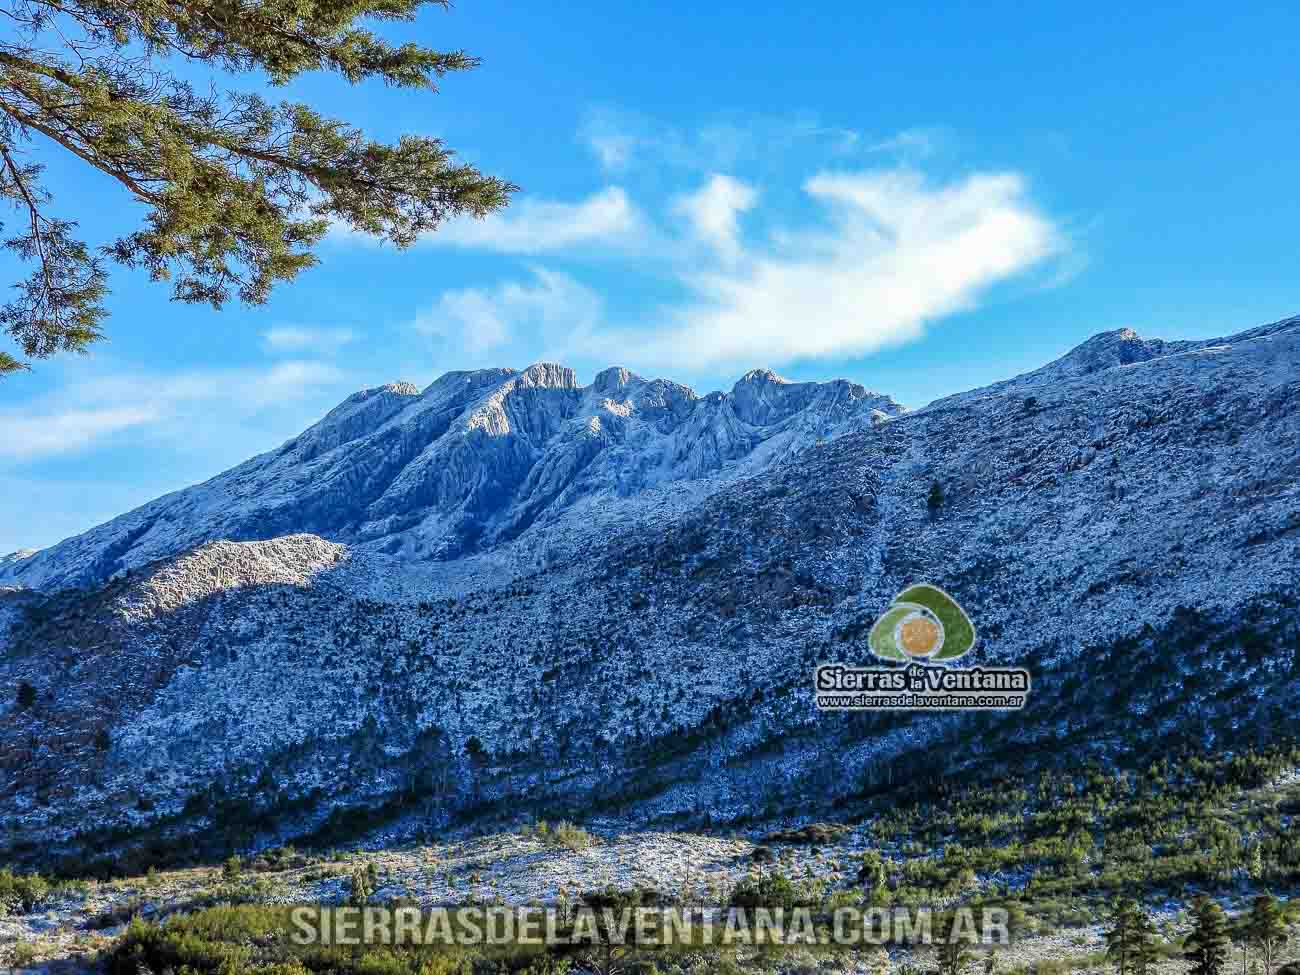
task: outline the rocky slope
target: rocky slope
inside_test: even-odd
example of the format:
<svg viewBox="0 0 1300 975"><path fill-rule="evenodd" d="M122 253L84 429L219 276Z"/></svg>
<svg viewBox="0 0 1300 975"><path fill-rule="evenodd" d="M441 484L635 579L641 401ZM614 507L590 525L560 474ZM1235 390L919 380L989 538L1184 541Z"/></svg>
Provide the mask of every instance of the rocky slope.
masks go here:
<svg viewBox="0 0 1300 975"><path fill-rule="evenodd" d="M333 840L383 821L416 830L537 812L659 823L761 817L873 793L901 780L968 767L1136 755L1191 740L1226 747L1295 730L1300 666L1300 318L1208 343L1157 343L1122 331L1099 336L1045 369L909 413L848 383L790 384L753 372L724 397L609 370L583 389L559 366L445 376L422 393L396 386L357 394L284 448L1 570L11 590L0 683L33 685L36 703L21 708L10 695L0 716L0 843L17 856L149 845L252 844L306 833ZM970 662L1026 665L1036 680L1028 707L1018 715L818 714L811 701L811 670L818 661L865 659L865 632L899 589L920 579L940 584L966 607L982 637ZM936 510L925 499L937 480L946 499Z"/></svg>

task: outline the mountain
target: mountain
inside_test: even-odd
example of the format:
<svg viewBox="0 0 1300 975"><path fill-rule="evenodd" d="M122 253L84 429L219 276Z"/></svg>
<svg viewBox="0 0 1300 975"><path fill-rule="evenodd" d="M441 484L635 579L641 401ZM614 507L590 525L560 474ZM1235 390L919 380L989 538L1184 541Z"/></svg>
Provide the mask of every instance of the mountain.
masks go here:
<svg viewBox="0 0 1300 975"><path fill-rule="evenodd" d="M518 373L510 368L448 373L422 391L403 382L355 393L300 436L205 483L168 495L42 553L18 553L0 560L0 583L45 589L93 584L213 539L254 540L307 531L369 551L387 552L409 559L453 559L516 539L537 524L548 524L580 504L599 506L655 488L725 471L729 478L773 464L800 448L904 412L895 401L849 382L791 383L764 369L747 373L729 393L698 397L690 388L662 380L647 381L619 367L603 370L589 387L578 386L573 370L543 362Z"/></svg>
<svg viewBox="0 0 1300 975"><path fill-rule="evenodd" d="M910 412L851 383L797 384L751 372L729 393L697 397L684 387L609 369L584 388L561 366L448 374L422 392L403 384L359 393L280 449L0 570L0 682L33 687L35 703L5 702L0 728L0 844L10 856L216 850L305 836L332 841L382 828L392 835L535 814L609 818L619 823L734 822L862 800L912 778L1085 761L1138 761L1186 743L1228 749L1300 730L1300 317L1209 342L1162 343L1124 331L1101 334L1043 369ZM917 580L940 585L963 605L981 637L967 664L1025 666L1035 682L1025 710L1005 713L818 713L812 702L812 670L819 661L867 661L866 633L897 592Z"/></svg>

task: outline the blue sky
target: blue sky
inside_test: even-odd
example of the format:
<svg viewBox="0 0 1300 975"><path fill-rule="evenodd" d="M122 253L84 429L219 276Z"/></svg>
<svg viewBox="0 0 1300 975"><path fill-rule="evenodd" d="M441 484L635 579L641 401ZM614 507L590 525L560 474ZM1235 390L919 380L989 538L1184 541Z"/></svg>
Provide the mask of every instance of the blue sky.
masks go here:
<svg viewBox="0 0 1300 975"><path fill-rule="evenodd" d="M209 309L170 304L166 290L120 270L113 275L109 339L87 357L62 357L0 382L0 552L48 545L159 495L202 479L292 436L353 390L401 379L424 385L448 369L560 359L584 380L611 363L713 390L760 364L797 379L848 377L913 405L1038 366L1096 332L1127 325L1151 337L1208 338L1300 312L1296 293L1300 77L1292 51L1300 20L1294 4L1158 4L1123 13L1079 4L1031 14L1023 4L950 5L819 3L804 9L746 4L529 4L464 0L448 13L436 9L388 33L482 56L481 69L448 79L437 96L307 77L285 91L392 140L406 131L440 136L481 168L519 183L523 192L500 218L448 227L404 253L337 232L321 248L322 263L258 308ZM140 216L117 187L53 155L43 155L60 206L95 243L128 232Z"/></svg>

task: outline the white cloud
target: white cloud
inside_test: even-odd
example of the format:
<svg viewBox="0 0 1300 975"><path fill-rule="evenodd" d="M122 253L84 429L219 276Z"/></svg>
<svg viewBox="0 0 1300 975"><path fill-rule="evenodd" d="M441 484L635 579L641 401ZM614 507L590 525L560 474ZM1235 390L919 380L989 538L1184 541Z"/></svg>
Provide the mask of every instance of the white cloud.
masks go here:
<svg viewBox="0 0 1300 975"><path fill-rule="evenodd" d="M263 343L267 349L273 352L283 352L309 350L332 351L354 340L355 334L352 329L339 327L313 327L290 325L273 326L262 334Z"/></svg>
<svg viewBox="0 0 1300 975"><path fill-rule="evenodd" d="M928 157L936 153L950 139L948 130L936 127L907 129L869 145L870 151L894 153L900 156L921 159Z"/></svg>
<svg viewBox="0 0 1300 975"><path fill-rule="evenodd" d="M741 252L733 263L693 273L686 279L697 298L669 312L669 327L637 332L632 345L646 362L684 366L788 362L792 360L862 354L920 337L927 322L974 305L987 287L1036 265L1064 248L1056 228L1027 201L1022 178L1012 173L978 174L945 186L929 187L918 173L907 169L854 173L823 173L806 182L804 191L826 210L827 223L817 230L777 231L767 249Z"/></svg>
<svg viewBox="0 0 1300 975"><path fill-rule="evenodd" d="M578 135L606 170L636 170L641 191L657 201L654 218L643 214L621 189L601 191L579 205L533 204L477 225L462 223L446 242L490 250L534 255L573 250L574 242L636 234L637 248L608 248L600 274L611 280L610 258L624 260L618 296L674 293L635 322L602 320L602 303L573 277L560 276L548 285L539 269L530 282L446 293L435 310L449 359L461 347L480 361L491 354L521 360L513 346L520 334L545 334L551 347L560 341L566 313L572 317L570 346L580 357L672 371L858 356L921 337L928 324L984 301L991 287L1046 264L1038 283L1062 280L1060 268L1076 258L1064 233L1032 203L1019 173L979 173L943 182L929 181L915 165L946 148L952 137L942 128L913 128L882 139L805 116L719 123L689 131L614 109L590 112ZM797 190L789 181L790 172L816 173ZM701 182L682 193L683 173ZM845 169L854 156L860 169Z"/></svg>
<svg viewBox="0 0 1300 975"><path fill-rule="evenodd" d="M714 174L701 190L678 197L673 204L673 212L686 218L691 225L696 236L711 246L724 261L731 263L739 258L741 251L738 220L739 215L753 208L759 196L753 188L726 175Z"/></svg>
<svg viewBox="0 0 1300 975"><path fill-rule="evenodd" d="M420 237L420 244L460 247L523 255L538 255L599 246L627 250L640 246L647 227L643 217L622 187L609 186L573 203L525 197L516 199L506 208L482 218L459 216ZM379 246L382 240L337 222L330 226L329 237L338 242Z"/></svg>
<svg viewBox="0 0 1300 975"><path fill-rule="evenodd" d="M313 360L286 360L265 368L206 370L166 375L130 371L109 373L100 366L88 366L87 373L64 385L62 391L0 413L0 428L6 431L0 446L0 459L21 462L84 450L130 436L133 446L146 439L166 439L175 442L210 443L215 428L236 426L263 410L280 408L341 384L346 377L333 365Z"/></svg>
<svg viewBox="0 0 1300 975"><path fill-rule="evenodd" d="M606 172L617 175L655 166L701 172L731 169L742 163L782 168L792 154L842 157L847 154L884 148L883 142L870 140L858 131L821 122L816 116L805 113L779 116L749 115L718 118L695 129L681 128L656 119L606 106L589 109L579 128L578 138Z"/></svg>
<svg viewBox="0 0 1300 975"><path fill-rule="evenodd" d="M583 135L587 145L604 169L617 172L626 169L631 163L638 144L638 139L632 134L611 129L592 128Z"/></svg>
<svg viewBox="0 0 1300 975"><path fill-rule="evenodd" d="M626 172L653 138L646 133L647 124L624 113L605 108L590 110L578 130L578 139L594 156L603 170L612 173Z"/></svg>
<svg viewBox="0 0 1300 975"><path fill-rule="evenodd" d="M503 354L518 364L546 358L562 359L585 340L602 316L600 297L568 275L534 267L531 282L507 282L490 289L474 288L445 292L434 307L416 317L414 328L453 349L458 362L467 365L500 365Z"/></svg>
<svg viewBox="0 0 1300 975"><path fill-rule="evenodd" d="M605 107L590 110L579 129L579 139L595 157L602 169L610 173L623 173L652 166L701 171L732 168L741 160L754 157L757 153L783 149L795 143L819 140L828 133L809 118L748 117L739 119L720 119L693 130L684 129L634 113ZM836 130L834 140L842 142L843 130Z"/></svg>
<svg viewBox="0 0 1300 975"><path fill-rule="evenodd" d="M97 409L69 409L43 414L25 415L18 411L10 411L0 421L6 436L0 446L0 456L21 459L75 451L100 438L155 420L158 416L151 407L114 406Z"/></svg>
<svg viewBox="0 0 1300 975"><path fill-rule="evenodd" d="M515 254L538 255L585 245L602 244L630 245L643 230L642 217L621 187L608 187L575 204L527 199L518 201L505 210L481 219L461 218L448 223L425 238L428 243L484 249Z"/></svg>

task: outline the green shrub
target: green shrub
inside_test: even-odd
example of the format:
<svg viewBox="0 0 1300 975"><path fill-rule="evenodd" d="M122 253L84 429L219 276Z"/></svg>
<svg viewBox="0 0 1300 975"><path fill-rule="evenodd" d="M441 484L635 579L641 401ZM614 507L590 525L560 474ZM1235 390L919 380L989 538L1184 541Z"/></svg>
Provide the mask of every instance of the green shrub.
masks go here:
<svg viewBox="0 0 1300 975"><path fill-rule="evenodd" d="M885 886L887 879L884 861L879 852L875 850L865 850L862 855L862 862L859 868L857 879L858 883L869 891L877 890Z"/></svg>
<svg viewBox="0 0 1300 975"><path fill-rule="evenodd" d="M28 913L38 908L51 893L51 885L46 879L37 874L16 874L7 869L0 870L0 916L13 913Z"/></svg>
<svg viewBox="0 0 1300 975"><path fill-rule="evenodd" d="M814 906L820 899L811 885L795 883L778 869L756 877L752 876L742 879L733 890L728 905L739 908L780 908L789 909Z"/></svg>
<svg viewBox="0 0 1300 975"><path fill-rule="evenodd" d="M536 947L465 948L456 946L395 946L385 945L300 947L291 942L290 908L269 905L213 907L173 917L162 924L135 919L104 957L105 975L139 975L171 971L193 975L423 975L564 975L570 966L568 960L551 955Z"/></svg>
<svg viewBox="0 0 1300 975"><path fill-rule="evenodd" d="M351 903L358 905L365 905L374 894L379 884L378 871L373 862L368 864L363 868L359 868L352 873L349 884L349 899Z"/></svg>
<svg viewBox="0 0 1300 975"><path fill-rule="evenodd" d="M599 838L573 823L561 821L553 825L544 820L540 820L531 827L527 827L522 831L523 835L530 836L549 846L563 847L575 851L589 848L600 843Z"/></svg>
<svg viewBox="0 0 1300 975"><path fill-rule="evenodd" d="M23 968L31 966L36 961L36 950L35 945L20 943L14 946L12 957L14 966L18 968Z"/></svg>
<svg viewBox="0 0 1300 975"><path fill-rule="evenodd" d="M225 879L229 881L238 879L242 873L243 864L241 858L237 855L232 855L223 863L222 874Z"/></svg>
<svg viewBox="0 0 1300 975"><path fill-rule="evenodd" d="M941 484L937 480L932 483L927 496L927 506L931 513L937 512L942 507L945 502L945 493Z"/></svg>

